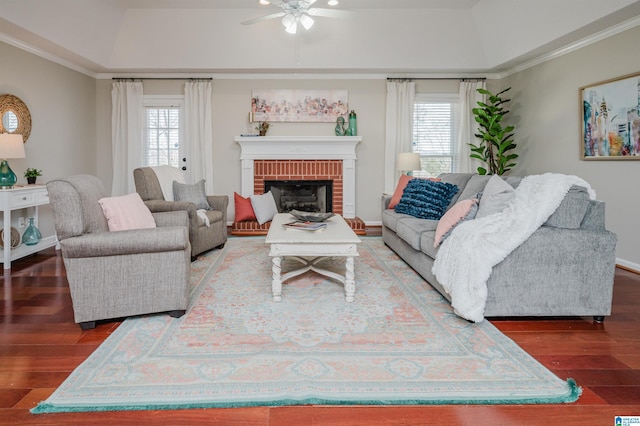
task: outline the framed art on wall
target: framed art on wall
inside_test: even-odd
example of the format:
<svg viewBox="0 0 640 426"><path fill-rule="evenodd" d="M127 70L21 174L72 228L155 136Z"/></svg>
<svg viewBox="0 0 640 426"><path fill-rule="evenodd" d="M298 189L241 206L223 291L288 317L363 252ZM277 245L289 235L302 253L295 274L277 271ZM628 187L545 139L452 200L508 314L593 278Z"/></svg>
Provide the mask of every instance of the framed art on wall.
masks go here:
<svg viewBox="0 0 640 426"><path fill-rule="evenodd" d="M270 90L252 89L251 109L254 121L287 122L335 122L337 118L341 116L346 118L348 114L348 91L344 90Z"/></svg>
<svg viewBox="0 0 640 426"><path fill-rule="evenodd" d="M640 160L640 73L609 80L580 88L580 101L582 117L581 124L581 154L583 160L616 160L621 159Z"/></svg>

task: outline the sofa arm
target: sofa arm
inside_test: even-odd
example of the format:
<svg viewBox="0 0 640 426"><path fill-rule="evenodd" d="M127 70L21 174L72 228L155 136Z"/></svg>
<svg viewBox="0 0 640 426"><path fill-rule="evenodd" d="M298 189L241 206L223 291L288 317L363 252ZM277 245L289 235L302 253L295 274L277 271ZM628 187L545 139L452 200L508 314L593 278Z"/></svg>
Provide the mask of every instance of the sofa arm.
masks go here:
<svg viewBox="0 0 640 426"><path fill-rule="evenodd" d="M387 209L392 197L392 194L382 194L381 201L381 206L383 211Z"/></svg>
<svg viewBox="0 0 640 426"><path fill-rule="evenodd" d="M212 210L216 210L226 212L229 202L229 197L226 195L208 195L206 198Z"/></svg>
<svg viewBox="0 0 640 426"><path fill-rule="evenodd" d="M182 210L180 211L176 211L162 212L152 213L157 227L178 226L182 226L189 227L189 218L187 212Z"/></svg>
<svg viewBox="0 0 640 426"><path fill-rule="evenodd" d="M185 250L190 247L187 226L165 227L107 232L96 234L86 234L60 241L63 257L68 258L79 258L109 256L122 256L139 254Z"/></svg>

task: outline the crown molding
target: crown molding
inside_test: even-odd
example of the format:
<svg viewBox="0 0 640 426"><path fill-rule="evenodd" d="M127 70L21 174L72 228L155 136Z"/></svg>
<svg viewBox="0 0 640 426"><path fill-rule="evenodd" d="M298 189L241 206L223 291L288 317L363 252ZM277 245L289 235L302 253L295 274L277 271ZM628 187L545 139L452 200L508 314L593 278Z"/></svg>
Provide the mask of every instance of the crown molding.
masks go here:
<svg viewBox="0 0 640 426"><path fill-rule="evenodd" d="M95 79L97 74L94 72L86 68L62 58L58 56L42 50L29 44L16 39L4 33L0 33L0 41L37 56L67 68L78 72Z"/></svg>
<svg viewBox="0 0 640 426"><path fill-rule="evenodd" d="M611 37L640 25L640 16L637 16L621 23L621 24L611 27L558 49L518 65L504 72L498 73L498 78L501 79L516 73L557 58Z"/></svg>

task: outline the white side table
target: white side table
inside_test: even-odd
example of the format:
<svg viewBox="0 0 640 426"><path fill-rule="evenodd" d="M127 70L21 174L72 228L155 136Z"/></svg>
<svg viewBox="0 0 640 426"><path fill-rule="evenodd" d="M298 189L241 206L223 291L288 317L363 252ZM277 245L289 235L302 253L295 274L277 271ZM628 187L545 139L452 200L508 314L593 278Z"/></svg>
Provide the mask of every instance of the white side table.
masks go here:
<svg viewBox="0 0 640 426"><path fill-rule="evenodd" d="M3 213L3 225L4 233L2 262L5 269L11 269L11 261L16 260L49 247L56 245L57 241L55 235L43 237L38 244L29 246L21 243L18 247L11 249L11 211L15 210L34 207L34 222L38 227L38 206L49 204L49 196L45 185L26 185L24 186L17 186L12 189L6 189L0 190L0 208Z"/></svg>

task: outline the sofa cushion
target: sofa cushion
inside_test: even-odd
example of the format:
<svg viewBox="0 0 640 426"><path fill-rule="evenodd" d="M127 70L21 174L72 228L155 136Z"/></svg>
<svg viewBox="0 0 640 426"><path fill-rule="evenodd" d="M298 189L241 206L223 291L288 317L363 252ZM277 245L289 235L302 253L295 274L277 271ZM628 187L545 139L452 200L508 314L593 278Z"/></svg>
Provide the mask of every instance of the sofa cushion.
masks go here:
<svg viewBox="0 0 640 426"><path fill-rule="evenodd" d="M458 200L462 200L471 198L475 194L483 192L484 189L491 176L487 175L478 175L476 174L471 177L466 185L459 195Z"/></svg>
<svg viewBox="0 0 640 426"><path fill-rule="evenodd" d="M448 208L452 207L457 201L460 197L461 194L471 178L475 174L469 173L443 173L438 176L442 182L449 183L458 186L458 191L451 200Z"/></svg>
<svg viewBox="0 0 640 426"><path fill-rule="evenodd" d="M515 189L498 175L493 175L489 180L484 188L482 197L480 201L478 211L476 217L479 218L485 217L499 212L505 209L514 197L515 195Z"/></svg>
<svg viewBox="0 0 640 426"><path fill-rule="evenodd" d="M414 217L406 214L398 213L394 210L390 209L387 209L382 211L382 224L386 227L392 230L392 231L397 232L397 224L399 220L406 218L411 218Z"/></svg>
<svg viewBox="0 0 640 426"><path fill-rule="evenodd" d="M271 221L278 212L276 203L272 193L269 191L265 193L256 195L256 194L250 195L251 204L257 220L260 225L262 225L267 222Z"/></svg>
<svg viewBox="0 0 640 426"><path fill-rule="evenodd" d="M175 201L184 201L194 203L197 209L202 209L209 210L210 208L206 197L205 188L205 180L203 179L194 184L184 184L174 180L173 183L173 196Z"/></svg>
<svg viewBox="0 0 640 426"><path fill-rule="evenodd" d="M448 237L455 227L461 222L474 219L477 213L479 198L471 198L458 201L453 207L448 210L438 222L435 234L434 246L437 246Z"/></svg>
<svg viewBox="0 0 640 426"><path fill-rule="evenodd" d="M119 231L137 229L156 228L155 220L149 208L146 206L138 193L132 193L123 196L105 197L98 200L107 221L109 231Z"/></svg>
<svg viewBox="0 0 640 426"><path fill-rule="evenodd" d="M420 241L421 251L433 259L435 259L440 246L434 246L435 238L435 230L427 231L423 232L420 236Z"/></svg>
<svg viewBox="0 0 640 426"><path fill-rule="evenodd" d="M236 192L234 192L234 200L235 218L235 222L239 222L257 220L251 202L250 198L246 198L242 196Z"/></svg>
<svg viewBox="0 0 640 426"><path fill-rule="evenodd" d="M438 221L436 220L423 219L412 217L404 218L398 221L396 234L414 249L420 251L421 249L420 237L423 232L428 231L435 231Z"/></svg>
<svg viewBox="0 0 640 426"><path fill-rule="evenodd" d="M418 218L438 220L444 213L449 205L451 198L458 192L458 187L452 184L421 179L414 179L409 181L405 189L399 204L395 208L395 212L408 214Z"/></svg>
<svg viewBox="0 0 640 426"><path fill-rule="evenodd" d="M587 190L583 187L573 185L561 203L555 211L547 220L543 226L568 229L579 229L590 205L590 200Z"/></svg>
<svg viewBox="0 0 640 426"><path fill-rule="evenodd" d="M396 187L387 208L392 210L399 203L407 184L411 180L415 178L407 175L401 175L399 179ZM427 178L428 180L435 181L440 181L440 178Z"/></svg>

